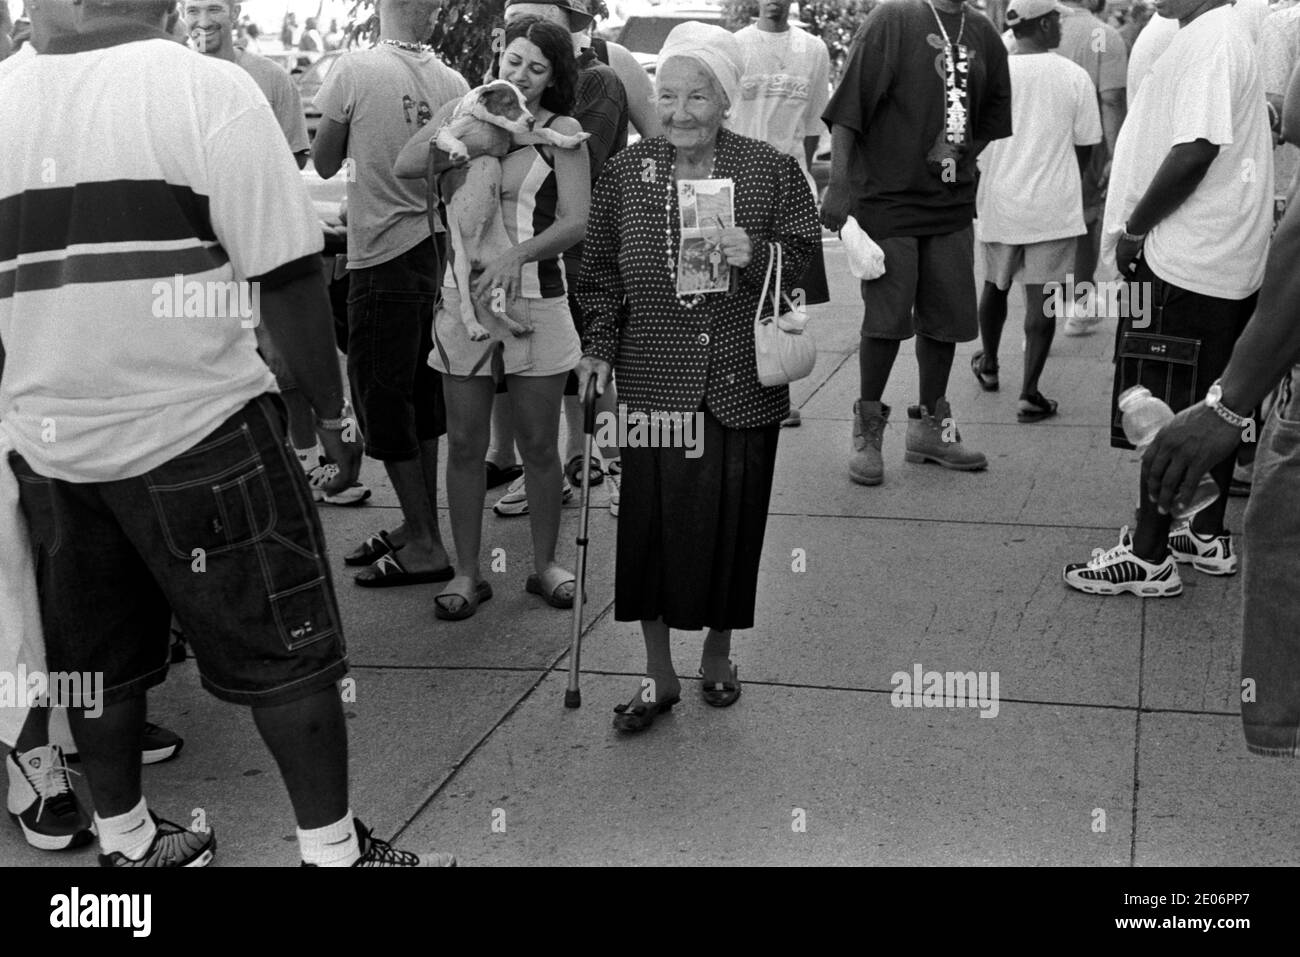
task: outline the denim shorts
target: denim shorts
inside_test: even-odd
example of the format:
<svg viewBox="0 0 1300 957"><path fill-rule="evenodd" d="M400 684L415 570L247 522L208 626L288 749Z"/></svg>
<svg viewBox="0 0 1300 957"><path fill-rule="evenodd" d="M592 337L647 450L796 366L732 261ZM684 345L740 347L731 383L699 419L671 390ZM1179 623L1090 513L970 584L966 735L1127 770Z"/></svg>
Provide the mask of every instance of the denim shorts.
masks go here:
<svg viewBox="0 0 1300 957"><path fill-rule="evenodd" d="M48 668L53 671L101 672L104 705L135 698L166 677L169 657L169 625L173 611L191 644L203 685L219 699L254 706L281 705L332 686L347 670L345 646L321 528L306 480L286 440L286 415L280 397L267 394L249 402L193 448L140 477L104 483L71 483L39 476L16 454L11 458L35 556Z"/></svg>
<svg viewBox="0 0 1300 957"><path fill-rule="evenodd" d="M420 442L436 440L447 431L440 376L426 361L433 346L432 325L439 290L443 240L440 234L437 246L431 237L392 260L373 267L350 271L347 303L348 325L348 373L358 421L364 437L366 454L381 461L412 460L419 455Z"/></svg>

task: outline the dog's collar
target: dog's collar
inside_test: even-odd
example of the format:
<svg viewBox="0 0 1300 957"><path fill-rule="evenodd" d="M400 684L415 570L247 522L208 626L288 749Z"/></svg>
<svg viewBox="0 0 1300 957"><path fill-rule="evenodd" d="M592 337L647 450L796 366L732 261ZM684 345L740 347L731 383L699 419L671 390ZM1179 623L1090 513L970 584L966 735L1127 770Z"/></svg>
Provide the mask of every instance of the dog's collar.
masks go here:
<svg viewBox="0 0 1300 957"><path fill-rule="evenodd" d="M429 52L433 49L429 45L417 42L409 41L404 41L388 38L384 38L379 41L381 44L393 46L410 52L421 53Z"/></svg>

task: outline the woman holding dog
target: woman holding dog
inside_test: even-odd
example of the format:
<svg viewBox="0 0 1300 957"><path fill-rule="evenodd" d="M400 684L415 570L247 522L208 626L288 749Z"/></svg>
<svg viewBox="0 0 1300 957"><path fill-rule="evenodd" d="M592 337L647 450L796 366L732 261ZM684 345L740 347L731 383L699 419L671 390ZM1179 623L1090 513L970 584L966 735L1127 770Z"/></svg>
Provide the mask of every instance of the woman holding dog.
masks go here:
<svg viewBox="0 0 1300 957"><path fill-rule="evenodd" d="M434 348L427 361L443 375L448 437L447 487L458 574L435 599L435 615L448 621L468 618L493 594L479 567L485 484L484 466L497 376L505 376L526 477L535 570L524 587L559 609L572 607L575 578L554 560L560 520L562 473L556 444L565 379L581 357L580 345L569 310L560 253L583 237L588 215L590 184L587 150L528 145L503 156L500 203L505 227L513 247L471 280L471 293L488 308L510 302L511 313L534 331L518 338L496 328L488 342L472 341L463 323L452 271L446 270L442 303L434 322ZM536 18L522 18L507 27L496 74L519 89L538 129L547 127L565 135L582 133L580 125L567 115L573 105L578 70L569 31ZM427 144L457 104L451 102L428 125L423 135Z"/></svg>
<svg viewBox="0 0 1300 957"><path fill-rule="evenodd" d="M614 727L623 732L641 731L680 700L681 687L670 655L669 630L707 630L700 665L704 700L714 707L728 707L741 695L737 669L730 659L732 629L753 627L758 570L781 423L790 409L787 387L763 388L757 377L753 326L769 261L769 243L781 244L785 277L801 276L820 237L813 201L797 161L768 145L722 128L730 105L737 102L744 57L733 35L720 27L690 21L673 28L661 52L656 77L656 106L664 134L628 147L608 163L596 187L577 292L585 313L584 356L578 370L583 395L592 376L602 391L616 368L621 400L631 413L699 415L703 420L703 441L695 448L625 448L617 549L615 618L641 623L647 653L646 676L631 703L617 707ZM677 182L712 178L731 180L735 225L708 236L721 252L729 293L679 294L676 273L681 245Z"/></svg>

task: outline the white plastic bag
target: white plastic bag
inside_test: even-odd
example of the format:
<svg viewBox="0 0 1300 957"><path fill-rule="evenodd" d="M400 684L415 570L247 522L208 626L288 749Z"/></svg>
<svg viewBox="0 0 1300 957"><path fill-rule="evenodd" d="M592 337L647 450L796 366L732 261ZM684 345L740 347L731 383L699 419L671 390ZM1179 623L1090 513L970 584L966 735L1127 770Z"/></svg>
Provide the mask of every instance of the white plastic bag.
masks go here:
<svg viewBox="0 0 1300 957"><path fill-rule="evenodd" d="M885 273L885 258L882 250L861 227L853 216L849 216L842 229L840 235L847 253L850 269L857 279L866 281L875 280Z"/></svg>

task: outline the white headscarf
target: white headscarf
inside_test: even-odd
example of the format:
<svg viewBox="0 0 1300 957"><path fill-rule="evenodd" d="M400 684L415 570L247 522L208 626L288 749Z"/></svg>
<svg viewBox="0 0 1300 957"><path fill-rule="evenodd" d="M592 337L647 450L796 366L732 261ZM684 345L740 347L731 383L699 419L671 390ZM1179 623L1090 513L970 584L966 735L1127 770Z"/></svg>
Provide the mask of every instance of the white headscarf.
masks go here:
<svg viewBox="0 0 1300 957"><path fill-rule="evenodd" d="M674 56L689 57L698 61L715 77L733 108L739 103L740 82L744 67L744 58L740 45L733 34L720 26L694 21L686 21L673 29L666 39L659 56L660 64Z"/></svg>

